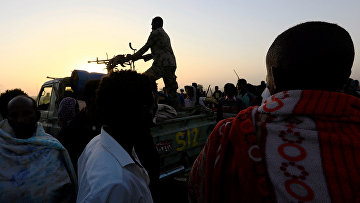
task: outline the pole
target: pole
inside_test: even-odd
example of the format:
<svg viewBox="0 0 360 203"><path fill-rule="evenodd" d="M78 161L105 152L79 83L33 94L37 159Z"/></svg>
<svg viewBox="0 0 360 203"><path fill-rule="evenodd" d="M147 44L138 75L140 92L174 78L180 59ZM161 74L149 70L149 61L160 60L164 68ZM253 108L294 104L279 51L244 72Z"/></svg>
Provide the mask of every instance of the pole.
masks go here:
<svg viewBox="0 0 360 203"><path fill-rule="evenodd" d="M236 71L234 70L236 69L233 69L239 81L239 79L240 79Z"/></svg>

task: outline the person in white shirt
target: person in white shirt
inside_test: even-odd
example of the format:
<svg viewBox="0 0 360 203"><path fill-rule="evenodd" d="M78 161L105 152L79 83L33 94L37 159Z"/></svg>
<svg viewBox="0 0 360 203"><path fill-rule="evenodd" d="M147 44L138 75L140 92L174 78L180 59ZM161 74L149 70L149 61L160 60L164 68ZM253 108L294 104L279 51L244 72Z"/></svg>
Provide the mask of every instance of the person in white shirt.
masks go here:
<svg viewBox="0 0 360 203"><path fill-rule="evenodd" d="M150 134L146 133L153 124L152 120L156 111L156 99L154 95L156 88L155 81L150 79L147 75L139 74L134 71L118 71L110 74L102 79L97 91L97 99L98 113L103 125L100 134L91 140L84 150L78 161L78 174L79 186L77 202L153 202L149 186L149 177L147 172L142 165L135 152L134 145L140 141L145 140ZM117 93L122 91L122 95ZM125 93L126 97L122 97Z"/></svg>

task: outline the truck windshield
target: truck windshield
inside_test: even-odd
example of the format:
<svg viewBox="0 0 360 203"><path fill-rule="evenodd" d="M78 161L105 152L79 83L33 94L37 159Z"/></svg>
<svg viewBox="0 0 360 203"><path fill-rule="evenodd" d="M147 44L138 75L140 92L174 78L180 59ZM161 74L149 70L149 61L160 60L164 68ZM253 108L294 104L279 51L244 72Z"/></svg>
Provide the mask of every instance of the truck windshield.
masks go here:
<svg viewBox="0 0 360 203"><path fill-rule="evenodd" d="M52 87L44 87L41 93L41 95L39 99L38 108L40 110L47 110L49 109L51 97Z"/></svg>

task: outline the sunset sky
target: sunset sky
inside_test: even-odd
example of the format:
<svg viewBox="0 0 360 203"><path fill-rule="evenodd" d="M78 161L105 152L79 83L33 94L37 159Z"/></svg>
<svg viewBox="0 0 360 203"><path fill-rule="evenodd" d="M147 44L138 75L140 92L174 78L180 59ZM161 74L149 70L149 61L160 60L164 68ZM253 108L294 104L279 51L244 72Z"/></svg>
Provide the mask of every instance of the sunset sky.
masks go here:
<svg viewBox="0 0 360 203"><path fill-rule="evenodd" d="M266 1L204 0L158 1L134 0L124 1L70 0L56 1L48 0L44 1L36 0L6 0L1 2L0 11L0 93L7 89L20 88L32 96L37 95L40 87L47 77L63 77L70 76L72 70L77 69L87 70L93 72L104 72L105 66L86 63L90 60L106 58L106 52L111 57L118 54L133 53L128 46L129 41L138 49L145 43L151 31L151 21L154 16L161 16L164 20L164 29L169 34L178 65L177 72L179 87L196 82L201 84L205 87L217 85L221 87L228 82L235 83L237 79L233 69L243 78L256 85L265 79L265 55L270 45L279 34L288 28L300 23L308 21L324 21L336 23L345 28L351 34L355 47L355 60L351 78L360 79L360 62L358 53L360 49L360 0L345 1L331 0L308 0L298 1L278 0ZM136 71L143 72L151 65L152 61L136 63ZM163 87L163 82L159 80L159 86Z"/></svg>

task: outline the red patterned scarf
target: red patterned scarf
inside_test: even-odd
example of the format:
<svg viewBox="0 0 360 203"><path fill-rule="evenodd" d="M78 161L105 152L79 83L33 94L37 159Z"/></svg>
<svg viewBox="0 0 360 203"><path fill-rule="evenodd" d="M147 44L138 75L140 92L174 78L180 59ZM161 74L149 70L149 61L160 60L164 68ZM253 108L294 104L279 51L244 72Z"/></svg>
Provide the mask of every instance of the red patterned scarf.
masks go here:
<svg viewBox="0 0 360 203"><path fill-rule="evenodd" d="M360 200L360 99L342 93L319 91L305 91L295 90L276 94L267 100L259 107L252 107L240 112L235 118L227 119L220 122L209 137L208 141L195 162L189 178L189 197L192 202L264 202L268 201L289 202L327 202L331 201L342 202L352 202Z"/></svg>

